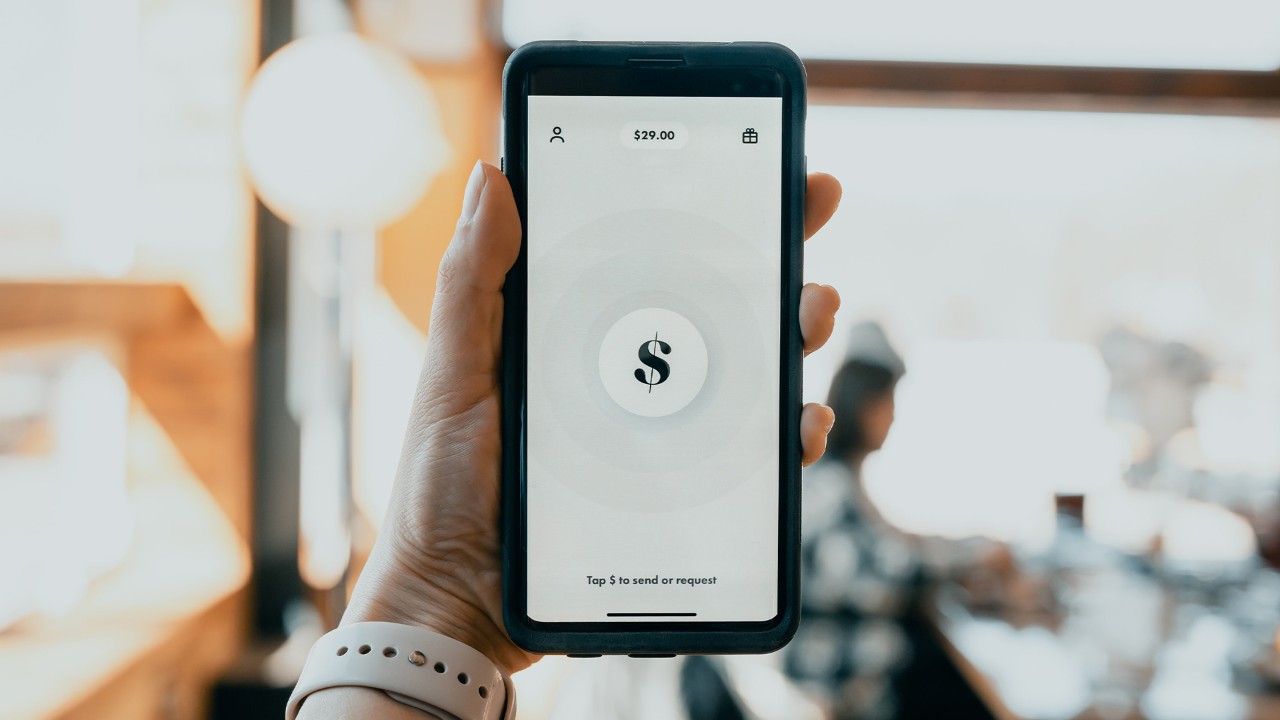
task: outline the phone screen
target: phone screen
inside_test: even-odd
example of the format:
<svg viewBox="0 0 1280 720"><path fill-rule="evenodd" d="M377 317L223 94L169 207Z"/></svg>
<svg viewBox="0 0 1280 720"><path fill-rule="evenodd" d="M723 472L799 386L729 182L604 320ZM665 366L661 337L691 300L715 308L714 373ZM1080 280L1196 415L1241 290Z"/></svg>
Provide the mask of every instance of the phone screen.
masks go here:
<svg viewBox="0 0 1280 720"><path fill-rule="evenodd" d="M530 94L527 99L527 324L525 494L528 617L544 623L769 621L779 612L780 391L783 237L783 97Z"/></svg>

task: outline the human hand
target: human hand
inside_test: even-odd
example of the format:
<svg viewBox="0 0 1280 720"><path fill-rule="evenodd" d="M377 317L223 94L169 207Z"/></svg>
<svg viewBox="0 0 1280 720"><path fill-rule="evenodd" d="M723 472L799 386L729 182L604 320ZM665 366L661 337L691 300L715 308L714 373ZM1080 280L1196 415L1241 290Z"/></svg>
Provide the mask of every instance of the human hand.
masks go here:
<svg viewBox="0 0 1280 720"><path fill-rule="evenodd" d="M501 456L499 367L503 309L502 285L519 252L521 234L519 217L509 185L497 167L478 162L470 178L455 235L441 262L426 354L386 520L342 622L386 621L426 627L475 647L509 673L525 668L538 658L511 643L503 627L498 519ZM840 298L831 286L807 284L801 293L800 316L805 355L821 347L831 335ZM840 184L828 174L809 175L804 220L806 240L829 220L840 201ZM804 464L820 459L835 415L825 405L806 404L800 418Z"/></svg>

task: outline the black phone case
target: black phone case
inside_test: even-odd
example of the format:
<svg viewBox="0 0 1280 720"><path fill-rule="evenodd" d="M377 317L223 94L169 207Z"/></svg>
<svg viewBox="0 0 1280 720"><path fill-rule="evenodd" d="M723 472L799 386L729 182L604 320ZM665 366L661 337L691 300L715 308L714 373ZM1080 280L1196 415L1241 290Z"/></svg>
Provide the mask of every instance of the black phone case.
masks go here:
<svg viewBox="0 0 1280 720"><path fill-rule="evenodd" d="M507 632L516 644L531 652L588 656L617 653L641 656L772 652L785 645L794 634L799 621L800 479L801 456L800 437L802 340L798 321L803 262L803 217L805 182L804 130L806 107L806 75L801 61L787 47L772 43L634 43L534 42L517 49L509 58L503 74L504 165L523 223L526 216L526 84L529 70L549 66L625 67L637 63L663 64L677 57L684 68L770 67L782 75L788 88L785 99L791 142L784 150L784 215L783 296L788 308L781 326L784 376L780 385L787 413L782 415L779 615L764 623L594 623L583 629L550 629L527 618L523 487L525 470L526 254L524 243L504 286L503 356L501 360L503 449L500 518L502 538L503 612Z"/></svg>

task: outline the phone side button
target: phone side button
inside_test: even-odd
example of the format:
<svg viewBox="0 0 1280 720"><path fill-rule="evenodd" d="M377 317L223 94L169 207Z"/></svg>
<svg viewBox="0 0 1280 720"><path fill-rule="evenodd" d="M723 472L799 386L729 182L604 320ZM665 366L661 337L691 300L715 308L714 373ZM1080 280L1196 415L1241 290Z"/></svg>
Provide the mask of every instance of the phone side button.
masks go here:
<svg viewBox="0 0 1280 720"><path fill-rule="evenodd" d="M672 653L663 654L659 653L633 653L628 655L628 657L641 659L646 658L674 658L676 654Z"/></svg>
<svg viewBox="0 0 1280 720"><path fill-rule="evenodd" d="M588 658L597 658L602 657L602 654L596 653L597 654L585 653L569 653L568 656L570 658L577 658L581 659Z"/></svg>
<svg viewBox="0 0 1280 720"><path fill-rule="evenodd" d="M505 174L505 155L500 158L500 171ZM806 159L806 165L807 163L807 157Z"/></svg>

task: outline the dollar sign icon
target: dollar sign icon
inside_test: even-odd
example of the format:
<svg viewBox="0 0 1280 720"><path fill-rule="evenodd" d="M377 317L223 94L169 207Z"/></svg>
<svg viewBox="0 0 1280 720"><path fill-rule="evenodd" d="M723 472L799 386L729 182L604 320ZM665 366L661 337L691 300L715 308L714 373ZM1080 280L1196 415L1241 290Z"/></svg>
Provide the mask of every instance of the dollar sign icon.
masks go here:
<svg viewBox="0 0 1280 720"><path fill-rule="evenodd" d="M700 395L707 381L708 351L706 342L697 328L683 315L667 308L646 307L636 309L616 319L601 338L596 363L599 387L624 411L641 417L660 418L679 412ZM607 410L608 416L622 422L630 421ZM679 367L672 369L672 353L678 347L675 363Z"/></svg>
<svg viewBox="0 0 1280 720"><path fill-rule="evenodd" d="M651 393L654 385L660 384L666 381L670 375L671 369L669 363L659 357L650 348L651 344L656 351L668 356L672 351L671 345L658 339L658 335L656 331L654 339L645 341L639 348L638 356L640 361L649 368L648 372L640 368L634 369L634 377L640 382L648 386L648 392ZM658 377L654 379L655 371Z"/></svg>

